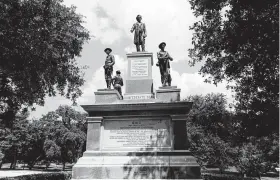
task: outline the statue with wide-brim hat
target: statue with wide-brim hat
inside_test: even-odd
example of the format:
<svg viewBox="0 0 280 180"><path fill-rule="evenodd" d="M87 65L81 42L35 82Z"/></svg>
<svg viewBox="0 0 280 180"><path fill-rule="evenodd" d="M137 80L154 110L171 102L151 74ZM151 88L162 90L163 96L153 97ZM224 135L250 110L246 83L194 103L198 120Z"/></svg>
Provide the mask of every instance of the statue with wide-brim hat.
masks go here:
<svg viewBox="0 0 280 180"><path fill-rule="evenodd" d="M105 78L106 84L108 89L111 89L112 80L113 66L115 64L115 60L114 56L110 54L112 51L112 49L110 48L106 48L104 51L107 55L105 62L105 65L103 66L105 74Z"/></svg>
<svg viewBox="0 0 280 180"><path fill-rule="evenodd" d="M111 54L112 50L111 48L105 48L104 52L106 53L106 51L110 52Z"/></svg>
<svg viewBox="0 0 280 180"><path fill-rule="evenodd" d="M167 51L165 51L166 44L165 42L161 42L158 47L160 48L160 50L157 54L158 61L156 65L159 66L161 77L161 82L163 87L166 86L171 86L171 82L172 80L170 72L170 62L168 61L173 61L173 59Z"/></svg>
<svg viewBox="0 0 280 180"><path fill-rule="evenodd" d="M166 46L166 43L165 42L161 42L158 47L159 47L160 50L162 47L162 46Z"/></svg>

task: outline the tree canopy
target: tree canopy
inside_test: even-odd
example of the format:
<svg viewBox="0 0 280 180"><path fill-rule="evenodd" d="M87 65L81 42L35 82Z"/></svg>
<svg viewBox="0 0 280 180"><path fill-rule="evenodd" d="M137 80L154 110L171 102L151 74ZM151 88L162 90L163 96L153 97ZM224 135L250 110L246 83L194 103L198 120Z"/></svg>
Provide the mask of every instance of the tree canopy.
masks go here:
<svg viewBox="0 0 280 180"><path fill-rule="evenodd" d="M35 104L44 105L44 100L46 95L53 96L59 94L75 101L82 93L80 89L84 82L82 71L83 67L79 67L75 58L80 55L83 45L89 38L89 33L82 25L83 21L81 16L75 12L75 7L67 7L62 4L63 0L5 0L0 2L0 71L0 115L5 124L9 124L7 121L14 119L16 112L23 107L27 107Z"/></svg>
<svg viewBox="0 0 280 180"><path fill-rule="evenodd" d="M18 161L20 161L28 165L30 169L37 163L40 162L44 164L48 167L52 162L56 163L60 162L63 163L63 169L65 168L65 164L74 162L81 156L83 151L85 151L86 133L85 120L86 122L86 114L76 111L69 106L61 106L55 111L49 112L40 119L31 121L26 120L27 115L23 114L17 114L13 129L7 128L0 128L0 169L2 161L7 162L11 162L10 168L15 168ZM69 117L71 119L68 124L63 120L62 109L68 110L71 114L63 117ZM81 126L82 123L85 126Z"/></svg>
<svg viewBox="0 0 280 180"><path fill-rule="evenodd" d="M236 83L231 87L236 93L237 106L236 107L248 135L255 135L262 136L270 134L272 132L278 132L279 126L279 101L278 97L279 93L279 22L279 1L251 0L218 0L214 1L210 0L189 0L195 15L199 19L191 28L194 32L192 42L193 48L189 50L189 54L192 59L190 62L191 66L200 61L206 61L199 72L204 75L210 75L205 81L217 84L224 80L230 82Z"/></svg>

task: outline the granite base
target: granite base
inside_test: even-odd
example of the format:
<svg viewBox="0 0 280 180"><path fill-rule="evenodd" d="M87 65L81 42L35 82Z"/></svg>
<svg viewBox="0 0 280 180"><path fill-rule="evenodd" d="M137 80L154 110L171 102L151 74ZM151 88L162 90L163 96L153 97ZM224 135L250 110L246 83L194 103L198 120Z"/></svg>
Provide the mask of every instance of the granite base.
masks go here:
<svg viewBox="0 0 280 180"><path fill-rule="evenodd" d="M177 86L168 86L164 87L159 87L158 91L157 89L156 92L156 99L160 100L164 102L173 102L180 101L180 95L181 89L177 88Z"/></svg>
<svg viewBox="0 0 280 180"><path fill-rule="evenodd" d="M165 152L85 152L83 157L79 159L77 163L73 168L73 180L100 179L201 179L200 167L197 163L195 158L191 155L189 151L169 151Z"/></svg>
<svg viewBox="0 0 280 180"><path fill-rule="evenodd" d="M121 100L122 98L118 91L114 89L98 89L97 92L93 92L95 93L95 104L99 104L110 103L114 102L118 100Z"/></svg>
<svg viewBox="0 0 280 180"><path fill-rule="evenodd" d="M151 79L130 79L126 80L126 93L153 93L153 80Z"/></svg>

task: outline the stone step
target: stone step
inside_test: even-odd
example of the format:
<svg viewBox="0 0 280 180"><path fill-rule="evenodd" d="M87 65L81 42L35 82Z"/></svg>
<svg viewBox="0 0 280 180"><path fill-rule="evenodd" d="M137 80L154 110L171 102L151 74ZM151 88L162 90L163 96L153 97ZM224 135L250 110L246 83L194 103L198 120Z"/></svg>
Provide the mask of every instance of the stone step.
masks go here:
<svg viewBox="0 0 280 180"><path fill-rule="evenodd" d="M86 151L83 156L171 156L169 155L176 156L188 156L192 155L190 151L188 150L173 150L169 151Z"/></svg>
<svg viewBox="0 0 280 180"><path fill-rule="evenodd" d="M106 166L102 165L90 166L86 165L84 166L76 165L72 172L73 174L73 180L76 179L82 180L91 179L201 179L200 168L199 166L155 166L157 165L149 166L134 166L136 165L130 166Z"/></svg>

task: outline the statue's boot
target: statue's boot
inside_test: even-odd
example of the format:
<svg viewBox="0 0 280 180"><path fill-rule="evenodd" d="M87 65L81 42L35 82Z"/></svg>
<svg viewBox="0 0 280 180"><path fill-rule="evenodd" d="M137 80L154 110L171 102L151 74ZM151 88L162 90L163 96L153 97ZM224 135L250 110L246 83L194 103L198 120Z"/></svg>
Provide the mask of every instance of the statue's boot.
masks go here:
<svg viewBox="0 0 280 180"><path fill-rule="evenodd" d="M107 89L111 89L111 81L110 80L106 80L107 88Z"/></svg>
<svg viewBox="0 0 280 180"><path fill-rule="evenodd" d="M145 52L145 45L141 45L142 47L142 52Z"/></svg>
<svg viewBox="0 0 280 180"><path fill-rule="evenodd" d="M137 52L140 52L140 45L136 45L136 48Z"/></svg>

